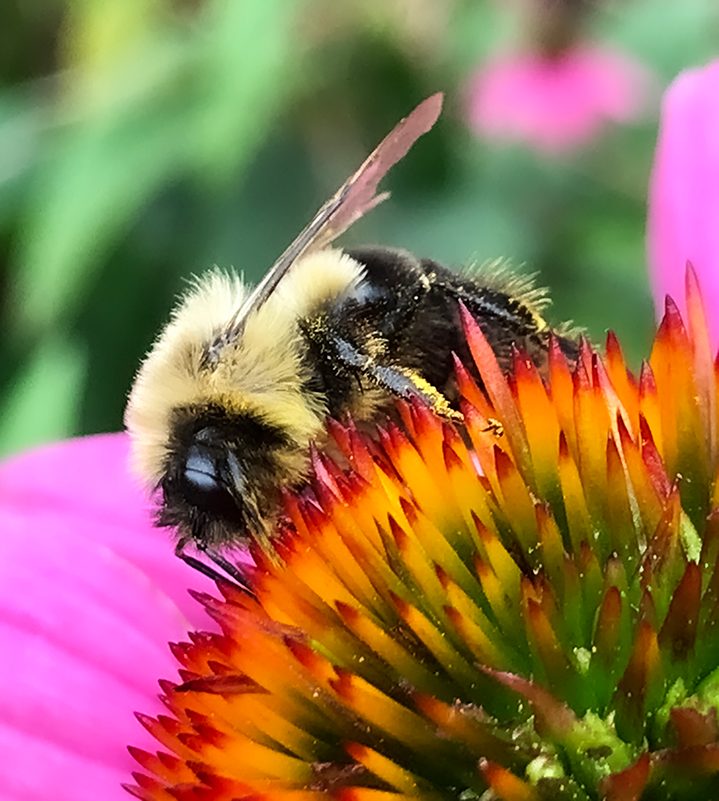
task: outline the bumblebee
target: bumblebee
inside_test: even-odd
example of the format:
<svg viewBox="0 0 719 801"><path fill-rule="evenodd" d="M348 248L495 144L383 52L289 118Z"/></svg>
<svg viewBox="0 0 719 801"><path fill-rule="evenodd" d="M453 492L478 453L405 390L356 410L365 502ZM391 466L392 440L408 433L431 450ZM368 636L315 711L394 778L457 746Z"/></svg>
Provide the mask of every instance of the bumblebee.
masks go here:
<svg viewBox="0 0 719 801"><path fill-rule="evenodd" d="M214 578L215 571L185 551L192 544L227 571L237 574L222 555L223 548L254 538L270 538L280 513L282 489L300 487L308 476L310 444L326 444L325 418L349 415L358 423L370 423L390 410L396 398L419 397L440 415L456 418L452 353L466 354L458 310L460 300L476 318L502 364L508 368L513 345L527 352L541 366L546 356L551 328L541 315L547 299L523 279L456 273L429 259L421 259L405 251L379 247L340 250L330 244L357 219L387 197L376 192L380 180L439 117L443 96L434 94L403 119L320 211L253 290L235 275L215 270L199 279L177 308L138 371L125 414L136 471L159 495L158 524L177 530L177 555ZM559 339L569 354L575 346L567 337Z"/></svg>

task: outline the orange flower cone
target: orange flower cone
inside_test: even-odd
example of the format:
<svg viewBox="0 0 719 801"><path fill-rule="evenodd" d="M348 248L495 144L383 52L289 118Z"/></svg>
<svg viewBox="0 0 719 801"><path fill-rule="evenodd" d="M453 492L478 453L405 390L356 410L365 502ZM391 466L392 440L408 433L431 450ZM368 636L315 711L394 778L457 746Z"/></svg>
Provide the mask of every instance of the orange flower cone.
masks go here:
<svg viewBox="0 0 719 801"><path fill-rule="evenodd" d="M222 633L199 633L172 648L181 666L179 683L162 683L167 716L139 719L158 741L157 754L132 750L140 766L129 792L146 801L229 801L237 799L380 801L407 799L500 799L504 801L684 799L719 798L719 519L717 373L696 280L688 270L686 322L669 301L649 360L636 378L627 369L617 342L610 334L604 357L585 342L575 368L552 346L545 382L529 359L517 353L511 378L504 375L477 324L465 314L466 335L482 384L457 365L466 429L460 430L417 403L399 406L403 425L386 424L373 439L335 421L330 428L351 469L340 469L327 455L315 454L314 495L287 499L293 528L279 535L271 551L256 547L247 590L222 584L222 599L197 596Z"/></svg>

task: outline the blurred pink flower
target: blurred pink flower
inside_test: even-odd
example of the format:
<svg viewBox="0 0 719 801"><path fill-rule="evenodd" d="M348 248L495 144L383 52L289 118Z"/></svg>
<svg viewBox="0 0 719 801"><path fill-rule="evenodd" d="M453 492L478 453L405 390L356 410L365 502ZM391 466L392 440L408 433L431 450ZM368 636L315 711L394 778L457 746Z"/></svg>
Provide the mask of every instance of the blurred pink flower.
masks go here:
<svg viewBox="0 0 719 801"><path fill-rule="evenodd" d="M658 316L663 314L665 296L669 293L684 308L684 269L687 261L691 261L700 279L714 346L719 345L719 60L707 66L683 72L673 83L664 96L658 141L649 192L648 237L648 257Z"/></svg>
<svg viewBox="0 0 719 801"><path fill-rule="evenodd" d="M471 81L468 94L468 116L470 124L477 134L488 139L519 142L544 154L556 154L576 150L596 138L607 122L628 122L639 116L645 104L650 82L648 73L642 66L625 55L609 49L582 43L553 55L527 52L501 56L479 68Z"/></svg>
<svg viewBox="0 0 719 801"><path fill-rule="evenodd" d="M121 786L135 766L125 746L145 737L150 748L153 742L132 716L135 709L147 710L157 693L157 677L173 672L175 663L166 643L185 638L187 629L207 627L207 620L186 590L188 583L199 589L209 589L211 583L175 559L167 531L152 528L146 500L126 472L127 438L119 434L84 438L28 452L0 464L0 778L0 798L5 801L113 801L128 798Z"/></svg>

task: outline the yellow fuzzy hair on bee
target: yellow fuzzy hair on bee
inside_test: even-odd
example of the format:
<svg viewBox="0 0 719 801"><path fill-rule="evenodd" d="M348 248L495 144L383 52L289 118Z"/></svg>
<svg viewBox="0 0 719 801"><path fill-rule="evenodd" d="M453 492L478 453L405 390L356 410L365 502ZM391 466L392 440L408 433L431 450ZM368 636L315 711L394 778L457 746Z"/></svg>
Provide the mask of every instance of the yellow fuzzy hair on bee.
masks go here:
<svg viewBox="0 0 719 801"><path fill-rule="evenodd" d="M173 312L171 318L138 371L125 413L125 423L133 442L132 458L135 470L147 485L155 487L162 477L168 455L167 449L173 412L179 408L204 407L215 404L234 412L251 412L272 424L287 430L293 439L306 446L322 430L327 410L323 398L305 389L301 366L302 346L298 324L324 303L336 301L359 285L365 272L360 264L339 251L329 249L306 256L296 265L267 303L248 317L241 339L228 341L212 364L206 362L207 351L247 295L248 289L237 275L215 269L199 279Z"/></svg>
<svg viewBox="0 0 719 801"><path fill-rule="evenodd" d="M455 272L430 259L421 259L406 251L380 247L341 250L328 247L344 230L387 196L377 191L383 176L437 120L443 98L436 94L423 102L401 121L323 206L254 288L245 287L238 277L215 270L199 280L182 300L141 366L129 397L125 420L131 439L134 468L159 497L157 523L177 531L176 554L194 567L215 578L212 567L185 552L185 545L192 544L242 584L242 578L220 552L223 546L271 538L282 516L282 490L302 488L309 472L311 445L327 446L325 418L349 416L371 427L393 411L397 398L420 400L444 418L461 420L454 373L454 354L470 364L461 324L462 304L477 320L502 367L510 369L515 347L525 351L541 370L545 363L552 330L541 314L546 300L527 283L493 271L477 274ZM575 343L561 338L560 347L574 359Z"/></svg>

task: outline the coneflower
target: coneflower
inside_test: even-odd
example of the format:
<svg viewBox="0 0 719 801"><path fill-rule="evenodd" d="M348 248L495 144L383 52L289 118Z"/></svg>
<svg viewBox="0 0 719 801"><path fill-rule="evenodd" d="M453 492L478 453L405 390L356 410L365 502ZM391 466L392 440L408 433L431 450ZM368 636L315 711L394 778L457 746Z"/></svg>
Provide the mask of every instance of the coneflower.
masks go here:
<svg viewBox="0 0 719 801"><path fill-rule="evenodd" d="M602 41L595 41L588 30L601 3L572 0L517 0L513 3L505 0L499 4L504 15L515 5L523 28L523 41L492 55L477 67L469 81L466 106L468 123L477 135L496 144L519 143L541 154L555 156L568 156L597 141L607 128L635 121L644 115L655 80L649 69L630 55Z"/></svg>
<svg viewBox="0 0 719 801"><path fill-rule="evenodd" d="M457 363L465 424L456 428L417 403L400 406L401 426L390 422L369 439L349 425L331 424L332 434L351 468L343 471L326 454L315 457L314 498L288 498L293 525L268 548L255 547L248 592L221 585L223 600L197 596L222 632L200 633L172 648L181 666L179 683L162 683L167 716L139 718L161 745L157 754L134 750L141 768L130 791L145 801L260 799L504 799L706 799L719 792L719 491L717 483L717 377L695 275L687 273L687 320L669 300L650 358L636 378L628 371L615 337L609 336L604 357L586 342L573 369L555 345L550 351L545 383L529 359L517 352L511 376L505 377L477 324L465 313L466 334L481 384Z"/></svg>
<svg viewBox="0 0 719 801"><path fill-rule="evenodd" d="M635 377L626 371L614 337L601 358L587 344L574 371L554 352L545 384L519 355L513 377L501 376L471 322L468 331L484 378L482 389L462 376L468 438L418 407L403 408L403 426L389 426L372 440L335 423L334 432L353 469L346 476L318 455L317 503L289 502L298 531L278 541L275 554L256 553L258 568L250 579L254 597L226 585L222 601L199 596L218 623L173 649L181 664L181 676L164 643L206 620L201 606L185 598L185 586L216 590L176 560L164 532L151 529L146 501L128 479L124 435L69 441L16 457L0 465L0 742L0 797L5 801L120 801L133 762L124 748L130 740L142 748L134 793L152 799L342 798L591 799L646 801L716 799L717 596L716 367L716 205L719 168L713 131L719 105L712 66L682 76L666 96L651 198L649 240L657 296L670 290L682 313L670 303L649 363ZM145 718L150 733L138 730L132 710L158 715L152 688L163 674L175 683L164 683L165 717ZM712 337L709 345L694 280L673 279L689 258L700 275Z"/></svg>

